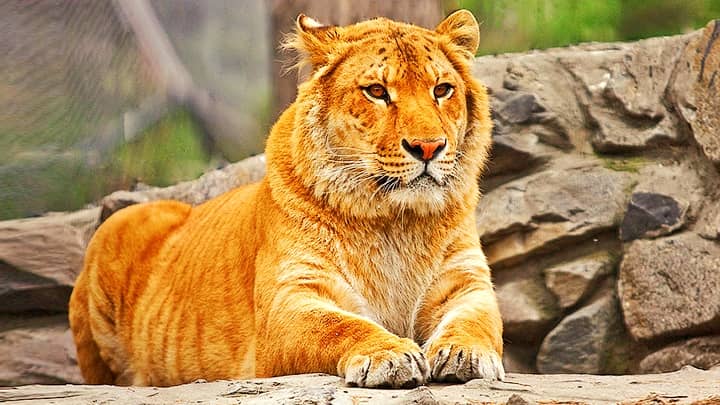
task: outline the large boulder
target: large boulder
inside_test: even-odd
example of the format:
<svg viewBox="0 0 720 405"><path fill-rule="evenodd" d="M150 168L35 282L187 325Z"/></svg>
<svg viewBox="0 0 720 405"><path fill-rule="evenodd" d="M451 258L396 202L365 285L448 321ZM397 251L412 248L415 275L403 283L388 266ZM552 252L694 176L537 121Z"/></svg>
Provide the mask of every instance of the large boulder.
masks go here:
<svg viewBox="0 0 720 405"><path fill-rule="evenodd" d="M487 188L500 179L516 176L526 171L540 166L549 161L553 156L554 151L548 146L543 144L535 134L505 134L493 136L493 143L492 154L486 172L487 179L483 182L483 186Z"/></svg>
<svg viewBox="0 0 720 405"><path fill-rule="evenodd" d="M639 369L640 373L658 373L676 371L687 365L702 369L709 369L720 364L720 335L695 338L678 342L669 345L648 355L640 362Z"/></svg>
<svg viewBox="0 0 720 405"><path fill-rule="evenodd" d="M477 225L489 262L496 267L507 266L518 262L533 254L544 252L586 239L617 226L624 210L632 180L631 174L607 169L596 165L592 160L560 159L551 169L504 184L484 195L477 209Z"/></svg>
<svg viewBox="0 0 720 405"><path fill-rule="evenodd" d="M545 282L547 287L557 298L559 305L564 309L574 306L582 299L590 294L602 279L613 272L613 268L617 261L609 252L600 252L591 255L585 256L575 260L555 265L544 270Z"/></svg>
<svg viewBox="0 0 720 405"><path fill-rule="evenodd" d="M720 301L718 294L720 287L720 246L717 242L706 240L693 233L685 233L653 240L638 240L629 244L622 261L619 276L618 289L627 328L635 339L655 339L676 336L690 336L712 331L720 331Z"/></svg>
<svg viewBox="0 0 720 405"><path fill-rule="evenodd" d="M101 219L103 221L118 210L133 204L151 201L169 199L181 201L193 205L197 205L239 186L256 182L262 179L265 174L265 155L259 155L231 164L223 168L209 172L195 180L183 182L165 188L142 186L136 191L119 191L109 195L103 199Z"/></svg>
<svg viewBox="0 0 720 405"><path fill-rule="evenodd" d="M612 356L628 358L625 335L616 296L611 292L606 292L591 303L566 317L545 337L537 356L537 370L542 373L586 373L595 374L628 372L630 358L623 363Z"/></svg>
<svg viewBox="0 0 720 405"><path fill-rule="evenodd" d="M26 311L65 311L75 279L81 268L86 245L96 226L99 215L99 209L95 208L80 211L70 214L55 214L43 217L5 221L0 222L0 313L14 313Z"/></svg>
<svg viewBox="0 0 720 405"><path fill-rule="evenodd" d="M505 336L513 341L538 342L562 314L555 298L545 287L540 277L519 277L519 278L498 284L496 291L499 306L502 316Z"/></svg>
<svg viewBox="0 0 720 405"><path fill-rule="evenodd" d="M31 384L64 384L71 383L75 384L83 382L77 363L74 343L69 328L66 315L43 316L30 318L24 317L13 317L0 315L0 356L2 360L0 370L0 386L9 386Z"/></svg>
<svg viewBox="0 0 720 405"><path fill-rule="evenodd" d="M594 129L589 139L596 151L610 153L635 151L663 144L678 144L685 141L684 132L678 128L678 121L663 103L664 91L671 78L676 63L686 45L694 35L654 38L631 44L614 44L600 52L589 53L581 58L568 56L562 59L564 67L580 80L584 88L578 92L578 97Z"/></svg>

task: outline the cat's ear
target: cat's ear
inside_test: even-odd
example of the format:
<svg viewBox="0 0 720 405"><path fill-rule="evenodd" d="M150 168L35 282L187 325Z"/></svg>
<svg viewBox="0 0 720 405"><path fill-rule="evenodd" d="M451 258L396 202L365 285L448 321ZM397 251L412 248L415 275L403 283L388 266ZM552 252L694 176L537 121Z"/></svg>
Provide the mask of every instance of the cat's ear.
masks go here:
<svg viewBox="0 0 720 405"><path fill-rule="evenodd" d="M290 35L282 46L287 49L295 49L300 55L299 65L305 64L309 64L315 69L327 63L334 51L338 48L340 37L336 26L327 26L320 23L314 19L300 13L296 20L296 26L295 33Z"/></svg>
<svg viewBox="0 0 720 405"><path fill-rule="evenodd" d="M452 13L447 17L436 27L435 31L439 34L443 35L448 39L450 43L456 46L470 58L474 57L479 45L480 35L478 22L470 11L462 9Z"/></svg>

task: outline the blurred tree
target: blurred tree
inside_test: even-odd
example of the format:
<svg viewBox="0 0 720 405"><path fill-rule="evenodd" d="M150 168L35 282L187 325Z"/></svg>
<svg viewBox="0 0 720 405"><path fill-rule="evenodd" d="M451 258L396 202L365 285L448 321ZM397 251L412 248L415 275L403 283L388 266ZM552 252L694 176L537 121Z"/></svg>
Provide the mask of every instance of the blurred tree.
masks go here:
<svg viewBox="0 0 720 405"><path fill-rule="evenodd" d="M589 41L603 41L634 40L653 36L678 34L703 27L709 20L720 17L720 1L716 0L495 0L444 0L445 9L467 8L473 12L481 23L481 40L479 54L490 54L569 45Z"/></svg>
<svg viewBox="0 0 720 405"><path fill-rule="evenodd" d="M148 0L123 0L115 4L134 34L140 50L152 72L155 81L163 84L167 97L171 103L188 109L202 126L206 148L212 152L218 152L225 158L232 161L246 157L257 150L257 139L243 134L247 126L239 113L223 99L215 96L206 89L198 85L178 55L155 11ZM188 3L183 9L192 7L194 3ZM200 7L198 9L207 12L207 7ZM145 129L147 124L138 128Z"/></svg>
<svg viewBox="0 0 720 405"><path fill-rule="evenodd" d="M273 53L273 89L274 111L273 117L277 117L295 99L298 80L298 72L294 70L287 71L289 57L278 49L284 35L291 32L294 28L295 20L299 13L303 13L326 25L345 25L362 20L382 16L419 25L430 29L440 22L443 15L442 0L396 0L392 1L374 0L363 1L347 0L271 0L271 18Z"/></svg>
<svg viewBox="0 0 720 405"><path fill-rule="evenodd" d="M687 31L698 28L706 23L711 18L720 18L720 0L667 0L650 2L642 0L622 0L623 12L619 22L619 33L622 38L630 40L662 35L678 32Z"/></svg>

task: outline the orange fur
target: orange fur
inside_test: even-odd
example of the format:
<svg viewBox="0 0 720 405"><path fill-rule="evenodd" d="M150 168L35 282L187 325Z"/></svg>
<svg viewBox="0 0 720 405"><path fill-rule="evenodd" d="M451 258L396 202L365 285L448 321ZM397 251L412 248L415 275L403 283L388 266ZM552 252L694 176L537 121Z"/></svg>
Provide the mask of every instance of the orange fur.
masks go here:
<svg viewBox="0 0 720 405"><path fill-rule="evenodd" d="M85 264L70 302L70 319L82 372L88 383L151 385L172 385L203 378L208 380L259 377L308 372L325 372L343 376L348 384L364 386L411 386L433 380L461 380L502 377L502 326L486 261L479 244L474 212L479 196L477 181L489 152L491 123L486 89L471 77L472 56L478 46L478 25L470 13L459 10L432 31L380 18L345 27L326 27L300 15L296 34L287 45L300 51L313 69L310 79L299 87L299 97L278 120L267 142L267 175L260 183L238 188L196 207L168 201L131 206L114 214L99 228L88 247ZM416 158L402 142L424 146ZM435 150L442 147L436 158L426 163Z"/></svg>

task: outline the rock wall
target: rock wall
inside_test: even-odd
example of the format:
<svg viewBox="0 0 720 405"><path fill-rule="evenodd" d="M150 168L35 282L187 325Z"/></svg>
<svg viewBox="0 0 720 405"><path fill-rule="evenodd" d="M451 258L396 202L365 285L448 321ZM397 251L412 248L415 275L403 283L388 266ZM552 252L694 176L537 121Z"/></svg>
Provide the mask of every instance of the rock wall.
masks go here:
<svg viewBox="0 0 720 405"><path fill-rule="evenodd" d="M680 36L651 39L633 43L593 44L521 54L480 57L475 64L476 73L491 89L495 123L493 157L482 183L485 194L477 209L478 229L492 268L505 325L506 367L511 372L614 374L673 371L687 364L706 369L720 362L720 161L720 21L713 21L703 30ZM265 169L261 155L208 174L198 180L163 189L150 188L111 194L99 206L74 213L0 222L0 376L0 386L39 383L80 382L65 314L74 278L80 268L84 247L100 221L128 204L164 198L174 198L196 204L238 185L260 179Z"/></svg>
<svg viewBox="0 0 720 405"><path fill-rule="evenodd" d="M484 183L485 195L478 208L478 228L494 272L500 304L506 324L507 365L511 371L609 374L672 371L687 363L704 368L720 362L720 294L720 95L720 21L713 21L703 30L681 36L650 39L634 43L592 44L525 54L478 58L475 70L493 92L495 153Z"/></svg>

